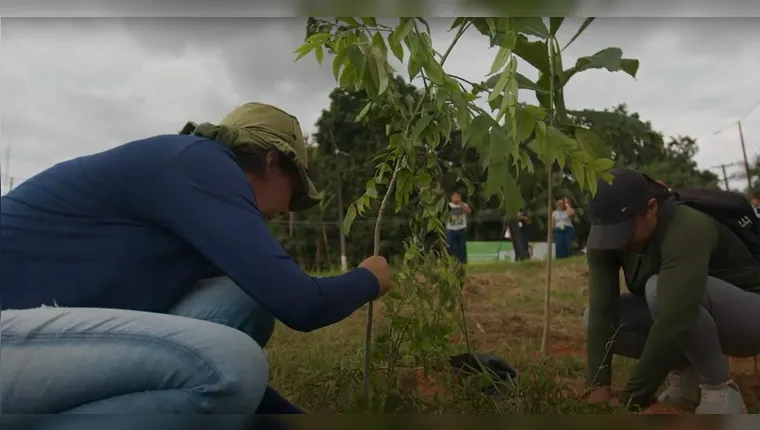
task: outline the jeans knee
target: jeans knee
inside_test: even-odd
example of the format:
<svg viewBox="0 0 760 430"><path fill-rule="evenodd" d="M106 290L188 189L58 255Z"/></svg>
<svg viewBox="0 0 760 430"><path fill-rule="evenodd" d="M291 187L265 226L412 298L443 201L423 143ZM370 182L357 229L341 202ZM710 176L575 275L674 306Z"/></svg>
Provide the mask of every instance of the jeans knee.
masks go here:
<svg viewBox="0 0 760 430"><path fill-rule="evenodd" d="M269 366L262 348L250 337L238 331L234 331L234 334L228 334L217 343L218 353L224 357L224 364L222 378L227 381L229 403L218 413L239 413L244 414L253 413L260 403L268 384L269 374Z"/></svg>
<svg viewBox="0 0 760 430"><path fill-rule="evenodd" d="M272 336L275 325L275 318L265 309L239 287L229 277L219 277L206 279L198 283L196 290L175 307L171 313L176 315L213 322L242 331L251 337L262 347L266 345Z"/></svg>

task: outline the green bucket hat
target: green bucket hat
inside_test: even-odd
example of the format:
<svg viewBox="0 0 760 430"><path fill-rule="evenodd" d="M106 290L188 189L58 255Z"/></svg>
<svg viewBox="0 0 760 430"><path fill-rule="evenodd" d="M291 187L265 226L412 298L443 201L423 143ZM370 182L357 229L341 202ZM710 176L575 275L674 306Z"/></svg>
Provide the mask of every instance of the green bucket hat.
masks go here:
<svg viewBox="0 0 760 430"><path fill-rule="evenodd" d="M192 134L214 140L237 151L259 151L276 150L288 157L297 167L301 192L296 192L290 202L290 211L299 211L308 209L320 202L321 198L307 172L308 164L306 145L299 122L296 117L276 107L262 103L250 102L237 107L223 118L218 125L208 123L196 124L189 121L179 134Z"/></svg>

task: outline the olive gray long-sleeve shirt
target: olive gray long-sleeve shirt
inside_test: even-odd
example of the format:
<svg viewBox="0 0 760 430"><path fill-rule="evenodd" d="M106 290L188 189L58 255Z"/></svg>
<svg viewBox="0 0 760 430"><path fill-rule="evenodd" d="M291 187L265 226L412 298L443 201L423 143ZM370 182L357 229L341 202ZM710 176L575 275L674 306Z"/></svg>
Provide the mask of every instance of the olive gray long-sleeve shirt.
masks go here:
<svg viewBox="0 0 760 430"><path fill-rule="evenodd" d="M654 274L658 275L658 311L641 356L631 377L620 396L622 402L642 406L650 403L659 385L663 382L675 361L682 355L687 337L695 324L705 290L708 275L716 277L747 291L760 292L760 263L733 232L711 217L687 206L679 205L675 209L664 233L659 248L653 243L640 255L616 251L588 250L589 284L589 322L587 346L589 384L603 386L611 384L611 354L608 347L619 324L619 273L622 268L628 289L634 293L643 295L645 281Z"/></svg>

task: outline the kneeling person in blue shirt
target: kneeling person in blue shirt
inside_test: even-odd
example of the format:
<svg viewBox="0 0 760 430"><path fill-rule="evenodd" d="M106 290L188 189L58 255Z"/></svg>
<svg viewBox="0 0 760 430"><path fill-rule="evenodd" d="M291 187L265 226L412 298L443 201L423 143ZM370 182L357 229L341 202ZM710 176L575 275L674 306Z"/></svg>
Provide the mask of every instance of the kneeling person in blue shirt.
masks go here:
<svg viewBox="0 0 760 430"><path fill-rule="evenodd" d="M262 350L272 333L275 318L296 330L307 332L338 322L390 289L389 268L383 257L370 257L354 270L336 277L316 278L302 272L269 232L266 221L283 213L306 209L318 202L318 195L307 173L307 152L298 119L270 105L248 103L232 111L218 125L203 123L182 134L155 136L58 164L29 179L1 199L0 291L2 347L2 405L4 413L27 414L85 413L193 413L242 414L255 412L268 384L268 365Z"/></svg>

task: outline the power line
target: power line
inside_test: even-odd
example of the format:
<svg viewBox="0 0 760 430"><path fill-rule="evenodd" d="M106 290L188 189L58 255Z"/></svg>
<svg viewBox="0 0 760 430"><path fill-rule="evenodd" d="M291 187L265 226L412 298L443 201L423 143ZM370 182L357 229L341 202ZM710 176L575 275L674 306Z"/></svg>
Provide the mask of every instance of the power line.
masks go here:
<svg viewBox="0 0 760 430"><path fill-rule="evenodd" d="M741 121L748 117L759 105L760 107L760 97L758 97L758 98L751 106L747 111L742 117L740 117L739 121Z"/></svg>

